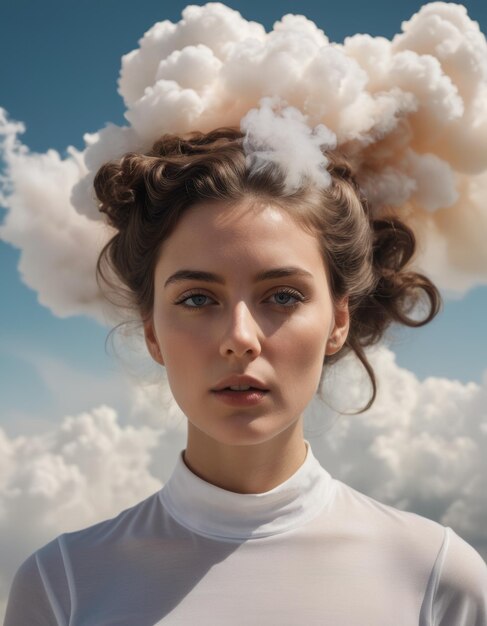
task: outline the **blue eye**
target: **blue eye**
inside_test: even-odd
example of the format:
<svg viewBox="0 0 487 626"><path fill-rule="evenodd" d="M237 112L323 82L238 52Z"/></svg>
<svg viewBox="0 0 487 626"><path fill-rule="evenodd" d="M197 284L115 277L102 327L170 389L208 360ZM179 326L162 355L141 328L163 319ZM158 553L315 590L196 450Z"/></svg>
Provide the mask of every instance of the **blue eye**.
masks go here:
<svg viewBox="0 0 487 626"><path fill-rule="evenodd" d="M195 293L188 295L182 300L181 300L175 304L180 304L187 308L202 308L202 306L198 306L203 304L205 303L200 300L208 299L209 297L204 294L198 293ZM187 299L188 300L192 300L193 299L197 300L196 301L196 306L194 306L186 304Z"/></svg>
<svg viewBox="0 0 487 626"><path fill-rule="evenodd" d="M303 296L298 292L294 290L290 289L282 289L271 295L274 296L282 296L284 295L287 299L285 302L277 301L277 304L281 304L290 308L296 306L300 302L304 300ZM289 297L293 298L299 302L293 302L289 303Z"/></svg>

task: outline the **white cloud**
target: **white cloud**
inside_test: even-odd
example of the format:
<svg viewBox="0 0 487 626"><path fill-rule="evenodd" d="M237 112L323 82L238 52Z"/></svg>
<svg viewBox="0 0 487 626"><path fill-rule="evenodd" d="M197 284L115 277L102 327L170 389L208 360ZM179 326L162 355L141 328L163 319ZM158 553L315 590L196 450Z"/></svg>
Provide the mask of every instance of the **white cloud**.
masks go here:
<svg viewBox="0 0 487 626"><path fill-rule="evenodd" d="M15 132L22 130L22 126L6 122L5 112L0 108L0 141L4 132L4 157L6 161L6 170L3 194L0 193L0 200L8 209L5 221L0 227L0 237L21 250L19 270L23 282L38 293L39 302L61 317L79 314L85 314L103 322L100 295L94 279L94 265L106 230L100 222L95 222L76 212L69 199L72 186L87 172L80 155L73 147L68 149L69 157L63 160L55 150L49 150L44 154L31 153L17 139Z"/></svg>
<svg viewBox="0 0 487 626"><path fill-rule="evenodd" d="M14 571L29 553L61 532L78 529L114 515L157 490L162 482L152 474L149 467L154 449L158 444L159 432L148 427L120 426L116 412L105 404L89 412L66 416L60 424L47 433L36 436L21 436L9 439L0 428L1 483L0 488L0 538L2 558L0 577L1 598L4 603Z"/></svg>

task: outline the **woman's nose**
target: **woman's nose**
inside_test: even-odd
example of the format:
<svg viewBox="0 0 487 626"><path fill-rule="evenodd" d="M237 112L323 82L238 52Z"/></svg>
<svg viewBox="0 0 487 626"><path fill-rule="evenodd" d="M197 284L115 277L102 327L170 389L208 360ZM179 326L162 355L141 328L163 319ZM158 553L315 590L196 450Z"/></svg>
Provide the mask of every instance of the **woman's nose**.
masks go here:
<svg viewBox="0 0 487 626"><path fill-rule="evenodd" d="M239 357L249 353L255 358L261 351L261 345L259 337L260 329L250 310L244 302L240 301L232 310L230 319L227 321L227 325L222 338L220 349L221 356L228 356L232 354Z"/></svg>

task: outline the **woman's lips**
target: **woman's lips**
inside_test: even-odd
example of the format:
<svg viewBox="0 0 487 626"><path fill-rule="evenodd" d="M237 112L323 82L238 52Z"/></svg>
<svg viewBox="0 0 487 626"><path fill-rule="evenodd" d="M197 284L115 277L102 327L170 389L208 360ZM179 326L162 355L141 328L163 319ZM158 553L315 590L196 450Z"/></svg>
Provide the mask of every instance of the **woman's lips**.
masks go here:
<svg viewBox="0 0 487 626"><path fill-rule="evenodd" d="M262 401L269 392L266 390L262 390L253 388L243 391L236 391L226 388L219 391L211 391L218 399L227 404L233 406L249 406L257 404Z"/></svg>

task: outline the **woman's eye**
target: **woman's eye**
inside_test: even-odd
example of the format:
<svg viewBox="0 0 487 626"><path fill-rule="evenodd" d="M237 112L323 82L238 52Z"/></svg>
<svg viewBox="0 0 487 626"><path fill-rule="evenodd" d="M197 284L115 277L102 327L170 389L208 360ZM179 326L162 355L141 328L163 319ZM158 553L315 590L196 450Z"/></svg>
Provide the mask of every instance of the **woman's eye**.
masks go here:
<svg viewBox="0 0 487 626"><path fill-rule="evenodd" d="M198 293L194 293L185 296L184 298L176 302L175 304L180 304L187 308L193 308L191 309L201 308L205 304L204 299L211 299L210 297L204 294ZM193 304L187 304L187 301L190 301L193 300Z"/></svg>
<svg viewBox="0 0 487 626"><path fill-rule="evenodd" d="M298 303L304 301L304 297L299 292L292 289L282 289L276 292L270 297L276 297L275 302L289 308L297 306ZM293 298L298 302L289 302L289 298Z"/></svg>

